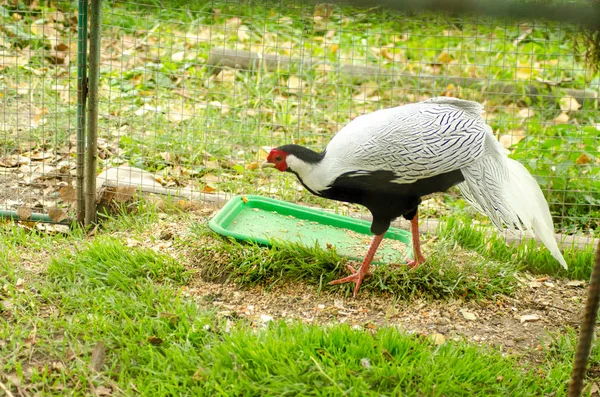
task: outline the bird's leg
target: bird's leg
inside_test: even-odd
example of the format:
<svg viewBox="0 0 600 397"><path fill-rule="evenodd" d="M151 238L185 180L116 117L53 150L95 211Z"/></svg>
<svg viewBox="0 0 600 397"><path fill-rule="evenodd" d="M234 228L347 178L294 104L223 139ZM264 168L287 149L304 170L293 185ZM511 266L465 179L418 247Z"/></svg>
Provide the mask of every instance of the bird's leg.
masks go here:
<svg viewBox="0 0 600 397"><path fill-rule="evenodd" d="M347 267L352 273L352 275L330 282L329 285L333 285L340 284L348 282L354 282L356 285L353 294L355 298L357 294L363 279L364 279L365 275L371 274L369 270L370 264L373 258L376 251L382 240L385 232L374 236L371 243L368 251L359 269L357 271L353 266L349 265Z"/></svg>
<svg viewBox="0 0 600 397"><path fill-rule="evenodd" d="M420 237L418 227L418 210L414 216L411 220L411 226L412 242L414 255L414 259L406 264L414 269L426 261L421 251L420 244Z"/></svg>

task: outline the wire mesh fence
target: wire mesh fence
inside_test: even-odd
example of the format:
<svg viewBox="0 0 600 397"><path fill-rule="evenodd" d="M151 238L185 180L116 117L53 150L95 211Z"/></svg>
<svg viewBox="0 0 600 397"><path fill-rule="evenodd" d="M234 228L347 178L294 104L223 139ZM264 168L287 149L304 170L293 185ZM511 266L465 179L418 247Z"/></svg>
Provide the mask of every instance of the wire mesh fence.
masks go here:
<svg viewBox="0 0 600 397"><path fill-rule="evenodd" d="M106 1L102 5L98 134L98 186L120 186L124 195L130 194L127 185L149 192L215 200L238 194L260 194L332 209L344 214L361 215L360 207L328 201L311 195L292 176L261 170L259 166L270 148L294 141L320 151L341 127L360 114L442 95L478 101L485 105L487 120L510 155L525 164L543 187L559 232L593 234L600 221L600 174L598 102L599 79L588 74L577 58L572 44L578 28L560 23L427 13L397 13L379 7L365 8L301 1L213 1L200 4ZM3 32L10 44L4 51L3 82L3 128L1 178L21 188L0 199L0 205L11 211L24 206L46 212L52 207L70 208L67 185L72 187L75 114L74 107L73 5L67 4L58 11L41 7L28 13L29 26L9 13L2 17L14 26L26 26L34 34L36 25L47 26L51 12L60 12L65 20L52 22L59 38L54 45L45 37L38 46L15 46L6 28ZM440 218L465 206L458 193L429 197L422 211L430 218ZM58 189L26 187L38 161L46 167L39 171L45 182L53 172L62 171L66 177L55 178ZM68 46L71 63L59 63L57 44ZM34 158L36 152L43 157L52 154L52 160ZM15 54L30 54L26 61Z"/></svg>
<svg viewBox="0 0 600 397"><path fill-rule="evenodd" d="M1 110L0 129L2 136L0 140L0 210L3 215L17 216L23 219L62 222L74 214L75 190L76 107L77 93L76 87L77 17L73 10L63 11L16 2L0 6L0 95Z"/></svg>

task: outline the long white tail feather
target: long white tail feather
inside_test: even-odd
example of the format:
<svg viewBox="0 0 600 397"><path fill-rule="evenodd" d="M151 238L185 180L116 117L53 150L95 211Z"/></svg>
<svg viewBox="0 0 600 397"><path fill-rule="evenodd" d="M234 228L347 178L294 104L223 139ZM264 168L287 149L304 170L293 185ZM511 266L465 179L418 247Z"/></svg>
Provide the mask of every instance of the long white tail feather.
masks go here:
<svg viewBox="0 0 600 397"><path fill-rule="evenodd" d="M507 163L509 170L510 180L506 187L508 198L513 207L526 228L533 231L545 245L549 250L554 258L557 259L562 266L567 269L566 261L560 251L554 236L554 229L552 219L547 202L539 186L536 181L523 165L516 161L507 158Z"/></svg>
<svg viewBox="0 0 600 397"><path fill-rule="evenodd" d="M502 230L503 224L512 230L518 229L522 230L522 226L531 231L540 239L549 250L554 258L567 270L567 265L559 249L554 236L554 228L548 205L538 184L524 166L506 156L503 149L490 132L485 141L485 154L474 163L461 169L465 181L458 185L464 197L479 211L487 215L498 229Z"/></svg>

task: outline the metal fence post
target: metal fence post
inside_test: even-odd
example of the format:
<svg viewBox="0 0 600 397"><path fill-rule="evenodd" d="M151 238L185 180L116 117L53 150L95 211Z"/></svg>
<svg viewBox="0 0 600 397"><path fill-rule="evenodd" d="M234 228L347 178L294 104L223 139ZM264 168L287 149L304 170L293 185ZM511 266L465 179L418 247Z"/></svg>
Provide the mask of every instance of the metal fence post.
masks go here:
<svg viewBox="0 0 600 397"><path fill-rule="evenodd" d="M100 56L101 26L101 0L92 0L90 12L90 40L89 63L89 93L87 133L87 149L86 154L85 185L86 189L85 194L85 225L87 226L96 221L96 182L97 148L98 110L99 65Z"/></svg>
<svg viewBox="0 0 600 397"><path fill-rule="evenodd" d="M87 63L88 7L88 0L79 0L78 5L78 73L77 98L77 128L76 179L76 218L78 223L83 223L85 219L84 174L85 144L86 109L87 91Z"/></svg>

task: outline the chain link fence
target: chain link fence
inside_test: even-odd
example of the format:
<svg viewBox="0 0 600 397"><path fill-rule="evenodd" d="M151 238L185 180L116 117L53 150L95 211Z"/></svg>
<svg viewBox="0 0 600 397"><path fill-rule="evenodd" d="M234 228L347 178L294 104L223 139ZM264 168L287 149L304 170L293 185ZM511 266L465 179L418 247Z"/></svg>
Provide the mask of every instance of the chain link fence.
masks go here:
<svg viewBox="0 0 600 397"><path fill-rule="evenodd" d="M566 23L388 10L382 7L358 8L347 5L296 1L216 1L201 3L105 0L102 4L98 97L97 163L94 170L99 190L110 188L125 200L138 188L145 192L221 202L236 194L259 194L326 208L357 217L364 214L360 207L323 200L308 193L292 176L261 170L259 166L271 147L293 142L321 150L338 130L359 114L443 95L478 101L485 105L487 119L510 156L522 162L538 180L548 200L559 233L596 235L600 221L600 121L597 116L599 81L578 59L573 44L579 28ZM29 211L71 217L75 207L76 87L77 14L73 3L53 7L4 5L2 17L6 22L2 31L3 59L1 88L3 138L0 142L0 180L7 187L0 195L0 206L8 214ZM469 211L456 192L428 197L422 211L430 220L461 210ZM11 29L26 31L27 40L10 35Z"/></svg>

